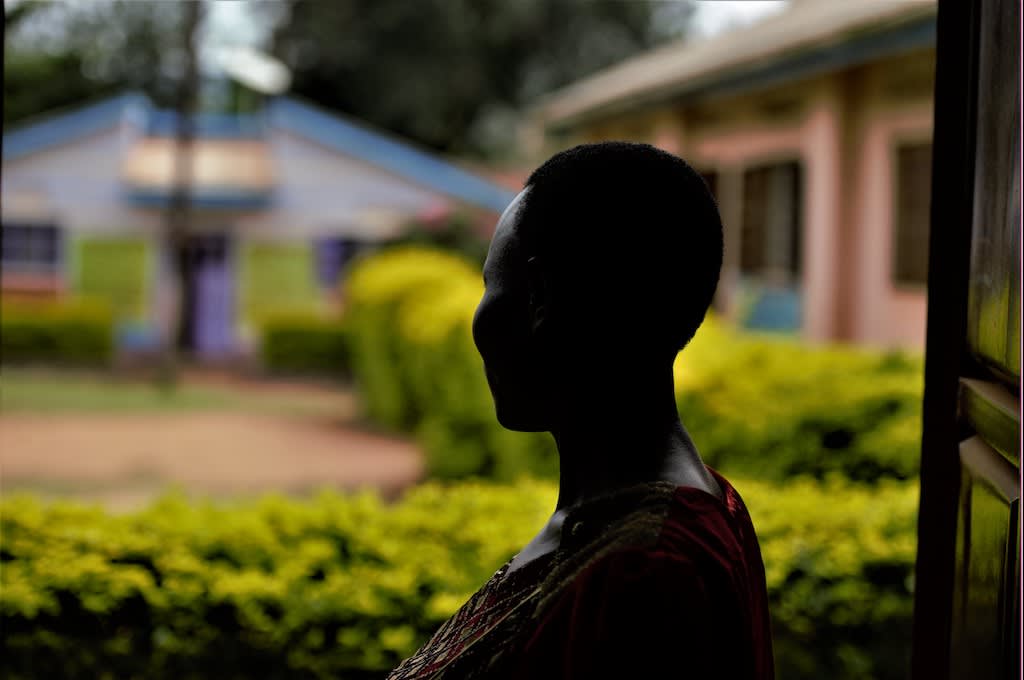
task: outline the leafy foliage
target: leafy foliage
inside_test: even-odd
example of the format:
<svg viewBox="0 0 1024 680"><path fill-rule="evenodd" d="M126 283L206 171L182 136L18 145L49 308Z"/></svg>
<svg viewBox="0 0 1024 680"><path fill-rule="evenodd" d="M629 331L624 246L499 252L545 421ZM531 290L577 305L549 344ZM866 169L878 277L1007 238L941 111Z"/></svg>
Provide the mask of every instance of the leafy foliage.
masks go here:
<svg viewBox="0 0 1024 680"><path fill-rule="evenodd" d="M492 0L453 0L409 3L402 0L341 0L329 3L292 0L288 17L275 32L273 50L295 71L294 91L326 107L345 112L441 151L509 151L516 143L511 133L518 108L532 103L542 94L666 39L665 22L653 21L658 3L593 0L583 3L572 0L521 0L511 3ZM692 7L678 2L674 27L681 23Z"/></svg>
<svg viewBox="0 0 1024 680"><path fill-rule="evenodd" d="M344 496L325 491L309 502L273 497L233 506L191 503L172 495L136 514L113 515L96 508L17 497L0 502L4 589L0 593L6 677L289 678L378 677L411 652L542 525L555 499L554 485L523 480L512 486L477 483L421 485L396 504L386 505L372 495ZM784 488L760 482L734 480L756 521L765 558L780 677L899 677L903 662L892 650L908 648L910 604L909 577L913 561L916 484L884 484L873 490L832 480L824 484L803 480Z"/></svg>
<svg viewBox="0 0 1024 680"><path fill-rule="evenodd" d="M85 3L57 3L26 0L7 10L5 20L4 124L20 121L55 109L81 105L83 101L124 90L142 90L164 107L171 103L182 59L180 40L182 13L179 3L139 2L132 0L104 0Z"/></svg>
<svg viewBox="0 0 1024 680"><path fill-rule="evenodd" d="M517 112L547 92L680 33L693 7L688 3L551 0L408 2L404 0L292 0L288 2L246 3L246 23L258 32L272 34L268 49L284 60L294 73L292 91L325 107L358 118L439 151L482 154L514 153ZM26 0L6 12L4 122L8 124L117 91L141 90L160 106L171 106L184 63L182 44L183 3L95 0L85 3L57 3ZM245 108L245 98L227 88L204 91L200 106L220 110Z"/></svg>
<svg viewBox="0 0 1024 680"><path fill-rule="evenodd" d="M418 246L439 249L457 254L482 268L487 255L489 244L489 237L484 235L485 229L480 227L481 220L467 213L456 212L444 216L439 219L415 219L406 224L403 234L391 245ZM493 226L493 217L489 213L486 217L486 226Z"/></svg>
<svg viewBox="0 0 1024 680"><path fill-rule="evenodd" d="M288 316L274 318L265 322L262 327L261 354L264 368L273 373L299 375L347 377L350 373L346 336L343 325L339 321L315 316Z"/></svg>
<svg viewBox="0 0 1024 680"><path fill-rule="evenodd" d="M411 248L396 248L364 260L354 267L346 283L346 303L345 324L348 329L354 374L364 406L370 418L387 427L398 429L410 429L422 420L426 406L419 397L430 385L411 385L415 374L408 369L415 363L412 351L414 344L396 330L400 319L415 310L418 300L425 299L440 302L452 299L463 300L463 305L455 307L456 319L465 305L465 296L449 297L456 288L464 289L476 270L459 258L439 251ZM452 325L445 314L451 308L439 304L435 317L416 329L426 333L425 339L442 339ZM476 402L467 394L464 403ZM419 356L429 362L430 356Z"/></svg>
<svg viewBox="0 0 1024 680"><path fill-rule="evenodd" d="M920 419L921 363L919 358L838 347L813 348L792 340L739 334L710 319L680 356L675 366L677 399L681 415L708 464L725 470L778 481L800 474L823 478L833 471L867 483L883 478L910 479L917 472ZM366 399L369 417L387 426L417 433L426 450L431 473L442 478L481 476L507 480L526 474L555 477L558 463L548 435L507 432L496 423L489 391L471 335L472 314L483 290L477 271L456 258L428 250L406 249L363 261L347 283L351 306L346 322L353 342L353 371Z"/></svg>
<svg viewBox="0 0 1024 680"><path fill-rule="evenodd" d="M23 363L49 363L62 365L104 366L111 361L113 350L113 319L110 307L100 302L80 299L56 301L20 301L5 299L0 304L2 311L0 315L0 359L4 364Z"/></svg>

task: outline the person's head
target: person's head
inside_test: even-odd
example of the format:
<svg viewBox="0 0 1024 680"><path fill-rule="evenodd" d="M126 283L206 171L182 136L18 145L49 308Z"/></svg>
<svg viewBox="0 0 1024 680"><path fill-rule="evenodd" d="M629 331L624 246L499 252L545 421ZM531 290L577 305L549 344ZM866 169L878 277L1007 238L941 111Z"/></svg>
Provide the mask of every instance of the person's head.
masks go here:
<svg viewBox="0 0 1024 680"><path fill-rule="evenodd" d="M647 145L619 142L582 145L557 154L537 169L500 218L484 267L485 291L473 322L474 338L483 359L500 423L515 430L550 430L554 424L553 400L571 397L572 389L591 390L600 381L670 371L675 356L694 335L712 301L721 269L723 246L722 227L716 204L702 178L684 160Z"/></svg>

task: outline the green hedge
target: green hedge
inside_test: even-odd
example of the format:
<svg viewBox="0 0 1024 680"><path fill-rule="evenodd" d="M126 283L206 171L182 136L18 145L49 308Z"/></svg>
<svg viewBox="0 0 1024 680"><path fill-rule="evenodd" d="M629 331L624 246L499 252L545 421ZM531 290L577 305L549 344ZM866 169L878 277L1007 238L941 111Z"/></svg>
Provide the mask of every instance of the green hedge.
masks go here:
<svg viewBox="0 0 1024 680"><path fill-rule="evenodd" d="M5 299L0 302L0 359L4 364L25 363L44 363L83 366L104 366L109 364L113 354L113 317L109 306L97 302L81 300L47 301L18 301Z"/></svg>
<svg viewBox="0 0 1024 680"><path fill-rule="evenodd" d="M432 408L424 398L426 392L435 392L433 380L444 380L449 371L425 373L414 368L418 359L431 359L419 349L428 350L439 345L452 325L451 311L460 319L468 301L462 293L468 280L476 276L474 269L460 258L437 251L413 248L395 248L361 260L354 268L346 282L346 301L345 324L348 330L354 375L360 389L360 396L369 417L383 425L397 429L411 429L421 422ZM421 339L399 331L400 327L410 326L407 317L425 311L430 318L413 318L409 333L421 332ZM470 394L460 399L463 403L476 405L480 396ZM453 310L452 299L458 301Z"/></svg>
<svg viewBox="0 0 1024 680"><path fill-rule="evenodd" d="M232 506L193 504L173 495L136 514L113 515L96 508L17 497L0 502L0 557L4 579L0 597L6 678L349 678L378 677L411 652L541 526L556 499L551 483L521 481L513 486L465 482L446 487L433 483L414 489L401 501L388 506L372 495L342 496L327 491L309 502L273 497ZM761 482L733 480L751 510L764 552L780 678L898 678L904 670L911 611L910 576L914 554L916 485L887 483L871 488L840 482L799 481L783 488Z"/></svg>
<svg viewBox="0 0 1024 680"><path fill-rule="evenodd" d="M884 478L910 479L917 473L922 369L920 358L837 347L811 347L791 339L741 334L709 319L675 363L677 400L682 418L709 465L759 478L782 480L801 473L821 478L834 471L867 483ZM388 427L417 433L426 451L431 473L442 478L481 476L507 480L526 474L554 477L557 473L557 456L549 435L512 433L499 427L470 329L472 316L483 289L479 272L460 259L433 251L409 248L365 259L351 274L347 287L350 305L346 320L353 348L353 370L371 418Z"/></svg>
<svg viewBox="0 0 1024 680"><path fill-rule="evenodd" d="M346 378L350 376L349 355L344 327L339 320L310 316L277 317L262 323L261 355L264 368L271 373L279 374L336 377Z"/></svg>

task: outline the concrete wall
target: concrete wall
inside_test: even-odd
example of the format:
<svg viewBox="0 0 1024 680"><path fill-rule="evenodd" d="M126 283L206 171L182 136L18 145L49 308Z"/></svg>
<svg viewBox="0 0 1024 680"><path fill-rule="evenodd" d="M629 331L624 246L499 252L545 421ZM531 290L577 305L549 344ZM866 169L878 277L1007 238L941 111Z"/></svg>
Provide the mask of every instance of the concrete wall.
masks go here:
<svg viewBox="0 0 1024 680"><path fill-rule="evenodd" d="M1 285L6 291L24 292L37 286L54 293L75 289L78 277L75 251L80 240L130 237L154 245L162 223L158 215L131 207L122 200L119 178L121 158L137 132L130 124L122 124L63 145L3 162L3 181L0 185L0 218L5 222L42 222L54 224L62 229L64 250L58 273L50 283L23 280L25 275L5 271ZM157 248L149 247L146 251L148 276L153 276L157 270ZM143 282L147 295L156 287Z"/></svg>
<svg viewBox="0 0 1024 680"><path fill-rule="evenodd" d="M274 201L269 210L239 216L237 228L249 238L312 238L320 236L352 236L374 241L389 237L410 216L449 207L450 202L447 198L353 158L346 157L297 136L278 131L270 135L269 142L276 175Z"/></svg>
<svg viewBox="0 0 1024 680"><path fill-rule="evenodd" d="M135 133L134 128L126 124L107 131L3 163L3 181L0 187L0 212L4 221L22 219L50 219L70 231L93 233L156 233L160 226L160 219L149 211L132 208L121 199L120 169L124 151Z"/></svg>

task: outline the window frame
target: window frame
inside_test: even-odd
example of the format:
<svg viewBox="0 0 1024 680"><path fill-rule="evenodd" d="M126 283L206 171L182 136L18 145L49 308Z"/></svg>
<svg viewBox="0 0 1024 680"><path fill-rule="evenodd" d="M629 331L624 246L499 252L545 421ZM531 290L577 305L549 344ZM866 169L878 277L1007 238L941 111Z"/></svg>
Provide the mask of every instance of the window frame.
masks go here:
<svg viewBox="0 0 1024 680"><path fill-rule="evenodd" d="M900 214L900 152L902 148L911 147L929 146L934 159L934 146L931 130L893 135L889 142L890 225L889 244L888 282L892 289L899 292L922 294L927 293L927 268L925 272L925 278L920 282L902 279L898 277ZM930 240L930 206L928 215L923 219L928 229L926 236ZM927 191L931 191L930 179L932 169L930 163L927 169L928 182ZM928 245L927 240L922 246L922 253L926 260L928 256ZM932 202L929 194L928 205Z"/></svg>
<svg viewBox="0 0 1024 680"><path fill-rule="evenodd" d="M758 273L745 271L743 264L743 252L744 234L746 227L744 217L746 209L745 201L748 173L774 166L795 165L797 169L796 226L796 247L795 270L784 284L802 290L806 274L804 261L806 248L806 228L807 172L805 159L798 149L744 160L735 168L740 177L740 222L738 226L738 248L736 264L738 274L743 278L754 278L766 283L780 283L772 277L766 277L764 271Z"/></svg>
<svg viewBox="0 0 1024 680"><path fill-rule="evenodd" d="M9 259L6 252L0 253L0 269L5 274L49 276L57 278L63 276L67 259L67 239L66 230L54 220L15 220L0 223L0 239L4 238L2 231L11 228L33 230L51 229L53 232L52 247L52 258L45 261L16 261Z"/></svg>

